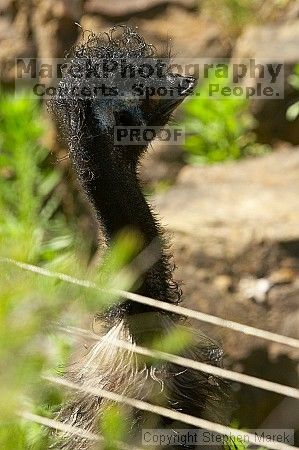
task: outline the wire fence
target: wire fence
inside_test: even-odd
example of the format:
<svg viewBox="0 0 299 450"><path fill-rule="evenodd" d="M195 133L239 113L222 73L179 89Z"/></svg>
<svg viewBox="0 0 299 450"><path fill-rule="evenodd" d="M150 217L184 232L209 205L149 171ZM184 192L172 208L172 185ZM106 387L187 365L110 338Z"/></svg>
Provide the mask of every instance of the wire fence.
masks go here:
<svg viewBox="0 0 299 450"><path fill-rule="evenodd" d="M224 435L229 435L238 438L242 438L246 441L254 445L257 443L257 436L254 434L246 432L206 420L153 404L132 398L103 389L83 386L61 378L55 377L45 377L48 381L65 387L71 389L107 399L119 403L124 404L143 411L153 413L175 421L185 423L194 427L199 428ZM262 444L270 449L277 450L299 450L299 448L272 440Z"/></svg>
<svg viewBox="0 0 299 450"><path fill-rule="evenodd" d="M193 319L222 327L248 335L256 337L273 342L299 349L299 340L297 339L267 331L233 321L220 318L215 316L190 309L180 306L167 303L154 299L137 294L121 290L114 289L108 290L99 287L94 283L88 280L83 280L58 272L53 271L33 265L21 262L8 258L0 257L0 262L12 264L28 271L44 276L58 279L62 281L90 289L95 289L103 292L111 293L117 296L139 303Z"/></svg>
<svg viewBox="0 0 299 450"><path fill-rule="evenodd" d="M22 411L19 415L22 419L30 421L61 432L72 435L77 436L81 438L96 442L104 442L104 437L87 431L81 428L76 426L63 423L59 421L38 415L32 413L27 411ZM132 445L128 445L123 442L117 441L116 443L119 449L124 450L141 450L141 447L134 446Z"/></svg>
<svg viewBox="0 0 299 450"><path fill-rule="evenodd" d="M266 380L225 369L172 354L135 345L119 339L104 339L112 345L113 345L141 355L170 362L185 368L189 368L212 375L255 387L296 399L299 399L299 389L294 388ZM104 340L96 334L83 329L72 327L61 327L62 331L98 341Z"/></svg>
<svg viewBox="0 0 299 450"><path fill-rule="evenodd" d="M62 273L53 271L7 258L0 257L0 262L14 265L20 268L43 276L55 278L65 282L74 284L89 289L96 289L119 296L123 298L201 321L227 328L231 330L299 349L299 340L267 331L259 329L179 306L170 304L129 292L120 290L106 290L99 287L93 282L76 278ZM224 435L228 435L242 438L255 446L258 440L256 435L231 428L203 419L136 399L103 389L83 386L65 379L57 377L44 377L50 382L71 389L127 405L140 410L152 413L199 428ZM299 399L299 390L294 388L229 370L213 366L176 355L135 345L118 339L112 339L108 342L119 347L142 355L161 359L175 364L248 385L294 398ZM103 438L80 428L43 417L25 411L20 414L23 419L32 421L51 428L70 434L76 435L89 440L100 442ZM99 341L102 337L83 329L72 327L61 328L61 331L74 334L83 337ZM299 450L299 448L273 440L268 440L262 443L264 447L275 450ZM121 442L117 445L124 450L133 449L133 447ZM141 447L134 447L134 450L139 450Z"/></svg>

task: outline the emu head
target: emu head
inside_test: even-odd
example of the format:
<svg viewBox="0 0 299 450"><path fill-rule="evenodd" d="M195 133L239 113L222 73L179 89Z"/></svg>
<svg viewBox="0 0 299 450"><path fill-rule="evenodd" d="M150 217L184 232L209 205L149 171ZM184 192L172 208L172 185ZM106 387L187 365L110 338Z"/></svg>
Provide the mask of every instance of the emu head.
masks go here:
<svg viewBox="0 0 299 450"><path fill-rule="evenodd" d="M163 127L169 120L172 113L178 104L182 102L187 95L191 93L195 85L195 79L191 77L184 77L170 72L169 65L169 57L164 59L155 56L155 48L151 45L146 43L136 30L126 26L119 25L104 33L97 35L92 33L72 50L65 65L62 81L60 82L56 96L50 103L50 107L63 127L68 139L71 153L76 151L79 141L91 139L97 139L101 146L115 152L115 133L116 127L124 128L133 127ZM146 146L135 142L130 142L124 145L118 144L118 153L124 155L129 159L137 158Z"/></svg>

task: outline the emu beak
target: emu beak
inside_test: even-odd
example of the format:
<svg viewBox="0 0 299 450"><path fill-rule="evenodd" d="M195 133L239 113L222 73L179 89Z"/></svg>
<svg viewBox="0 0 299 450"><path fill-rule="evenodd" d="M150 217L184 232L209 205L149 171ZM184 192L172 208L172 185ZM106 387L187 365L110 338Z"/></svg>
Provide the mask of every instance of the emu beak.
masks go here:
<svg viewBox="0 0 299 450"><path fill-rule="evenodd" d="M195 87L197 83L197 81L194 77L190 76L186 77L181 77L181 80L179 84L180 90L180 94L183 96L187 96L191 94L194 90Z"/></svg>
<svg viewBox="0 0 299 450"><path fill-rule="evenodd" d="M162 113L166 115L171 114L180 103L182 103L184 99L194 91L197 81L195 78L190 76L186 77L180 75L176 75L176 83L177 95L171 98L167 99L161 99L161 106L160 106Z"/></svg>

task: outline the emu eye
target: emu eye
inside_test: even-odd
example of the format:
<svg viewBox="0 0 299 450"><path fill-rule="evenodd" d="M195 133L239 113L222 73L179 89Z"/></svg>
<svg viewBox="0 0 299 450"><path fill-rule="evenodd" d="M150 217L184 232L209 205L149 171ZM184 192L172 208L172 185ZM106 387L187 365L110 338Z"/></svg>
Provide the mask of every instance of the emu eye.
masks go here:
<svg viewBox="0 0 299 450"><path fill-rule="evenodd" d="M116 124L120 126L135 126L138 121L131 112L123 110L124 111L117 111L114 113L115 115Z"/></svg>

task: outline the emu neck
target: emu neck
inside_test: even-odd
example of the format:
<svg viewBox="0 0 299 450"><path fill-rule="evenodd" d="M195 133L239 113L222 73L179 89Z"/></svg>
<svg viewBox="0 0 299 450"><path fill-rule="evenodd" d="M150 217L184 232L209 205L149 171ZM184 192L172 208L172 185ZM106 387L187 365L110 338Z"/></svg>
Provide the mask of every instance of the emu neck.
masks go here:
<svg viewBox="0 0 299 450"><path fill-rule="evenodd" d="M177 286L172 279L172 275L167 255L164 253L163 242L163 237L158 224L153 215L142 193L136 172L137 159L133 164L126 163L120 155L120 150L116 148L111 149L103 148L103 143L94 139L87 141L90 148L81 147L80 151L73 151L75 165L82 185L96 212L98 218L102 225L108 241L113 240L121 230L127 229L135 231L142 236L143 249L147 248L150 243L155 242L155 262L142 276L136 292L142 295L152 297L166 302L177 303L179 299L179 292ZM122 306L124 314L135 314L150 311L154 309L128 301L125 301Z"/></svg>

